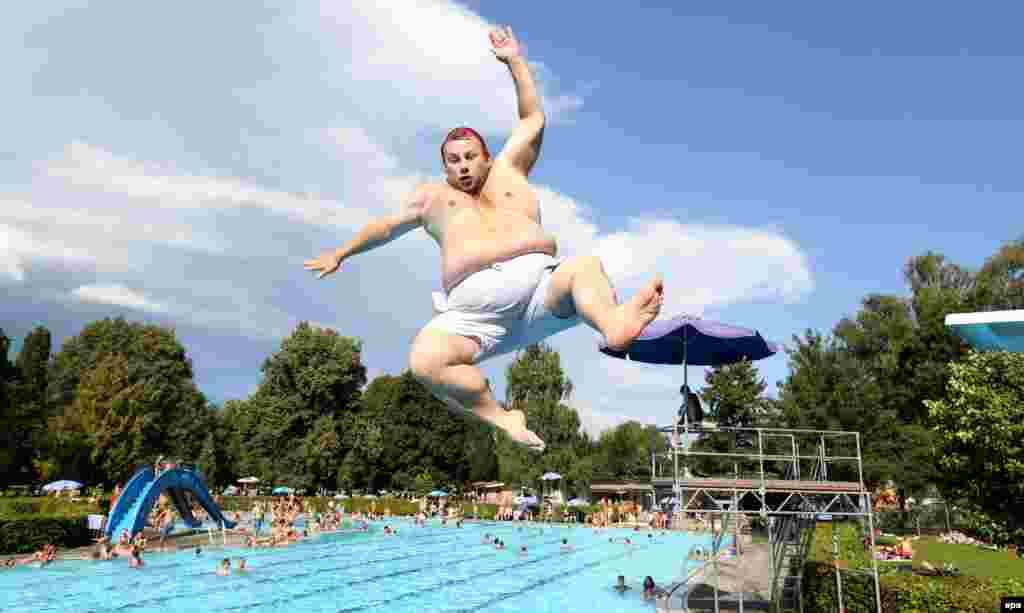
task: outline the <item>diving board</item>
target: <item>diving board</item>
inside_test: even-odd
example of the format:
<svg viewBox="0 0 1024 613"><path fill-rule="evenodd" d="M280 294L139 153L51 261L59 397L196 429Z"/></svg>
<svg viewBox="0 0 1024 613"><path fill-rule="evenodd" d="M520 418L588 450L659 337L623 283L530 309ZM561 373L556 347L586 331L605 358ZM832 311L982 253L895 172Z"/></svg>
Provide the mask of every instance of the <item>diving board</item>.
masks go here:
<svg viewBox="0 0 1024 613"><path fill-rule="evenodd" d="M1007 351L1024 353L1024 310L997 311L949 314L945 319L945 324L964 340L977 350L986 351Z"/></svg>

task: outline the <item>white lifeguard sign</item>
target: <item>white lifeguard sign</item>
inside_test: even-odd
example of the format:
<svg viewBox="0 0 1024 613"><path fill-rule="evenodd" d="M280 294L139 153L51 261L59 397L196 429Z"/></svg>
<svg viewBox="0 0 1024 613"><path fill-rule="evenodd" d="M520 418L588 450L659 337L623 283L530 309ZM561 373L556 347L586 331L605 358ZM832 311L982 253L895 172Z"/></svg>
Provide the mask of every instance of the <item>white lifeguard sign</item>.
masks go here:
<svg viewBox="0 0 1024 613"><path fill-rule="evenodd" d="M1024 310L998 311L950 314L945 317L945 324L974 348L981 351L1009 351L1024 354Z"/></svg>

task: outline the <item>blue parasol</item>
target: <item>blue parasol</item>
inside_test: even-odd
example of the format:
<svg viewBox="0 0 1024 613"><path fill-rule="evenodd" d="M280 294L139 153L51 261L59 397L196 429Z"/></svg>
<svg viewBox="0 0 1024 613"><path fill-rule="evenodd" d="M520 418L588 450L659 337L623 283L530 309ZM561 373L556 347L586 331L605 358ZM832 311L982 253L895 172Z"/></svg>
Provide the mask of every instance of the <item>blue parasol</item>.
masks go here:
<svg viewBox="0 0 1024 613"><path fill-rule="evenodd" d="M746 328L685 315L681 315L670 318L655 321L648 325L636 340L624 350L612 350L602 342L600 349L602 353L614 357L652 364L714 366L734 363L746 360L758 360L775 354L781 349L779 345L765 341L757 331Z"/></svg>

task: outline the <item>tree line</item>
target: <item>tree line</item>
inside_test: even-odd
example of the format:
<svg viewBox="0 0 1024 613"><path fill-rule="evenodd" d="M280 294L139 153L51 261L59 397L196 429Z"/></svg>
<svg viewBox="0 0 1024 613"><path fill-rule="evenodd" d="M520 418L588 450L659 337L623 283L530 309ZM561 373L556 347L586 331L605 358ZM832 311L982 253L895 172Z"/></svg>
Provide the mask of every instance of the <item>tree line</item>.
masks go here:
<svg viewBox="0 0 1024 613"><path fill-rule="evenodd" d="M27 335L13 363L9 357L10 340L0 334L0 479L17 483L72 477L90 483L123 481L137 464L163 456L193 459L216 487L249 475L303 489L409 490L493 480L533 486L546 471L560 472L569 492L582 492L597 478L649 479L652 454L663 457L670 443L652 426L629 421L593 437L585 433L572 402L573 386L561 367L559 354L543 344L524 348L508 368L505 406L526 411L528 426L548 443L543 455L525 451L480 423L450 412L406 371L368 381L359 340L301 323L262 364L260 384L252 395L214 406L194 384L191 361L171 329L116 319L92 322L54 353L49 331L41 325ZM943 494L985 500L982 511L1003 524L1019 526L1024 483L1019 474L1024 457L1017 430L1024 422L1024 379L1010 377L1020 356L976 355L944 325L948 313L1024 308L1024 239L1006 243L976 271L961 267L934 251L908 259L902 272L908 289L905 295L868 294L854 314L840 318L830 332L811 330L793 338L787 349L789 372L773 399L765 396L766 385L749 362L708 369L701 397L709 417L723 425L860 431L865 479L870 488L890 479L897 484L900 501L936 488ZM721 474L751 468L734 461L706 457L692 463L698 474ZM702 437L696 449L726 450L738 442L716 434ZM859 476L842 470L833 479L855 479Z"/></svg>
<svg viewBox="0 0 1024 613"><path fill-rule="evenodd" d="M467 416L453 414L407 371L368 380L359 341L302 322L261 365L261 381L252 395L217 405L209 402L193 381L192 362L171 329L109 317L89 324L53 353L50 331L40 325L27 335L14 362L9 359L10 341L0 329L0 458L0 486L68 478L91 484L109 484L128 479L137 467L161 457L194 461L212 486L221 487L245 475L306 490L422 490L437 487L461 487L470 482L500 480L512 485L536 486L545 471L559 472L568 491L584 494L593 478L649 478L653 427L629 421L592 439L584 431L577 411L570 406L572 386L561 367L558 353L543 344L526 348L509 367L506 406L526 411L529 426L548 443L544 454L524 451L501 433Z"/></svg>

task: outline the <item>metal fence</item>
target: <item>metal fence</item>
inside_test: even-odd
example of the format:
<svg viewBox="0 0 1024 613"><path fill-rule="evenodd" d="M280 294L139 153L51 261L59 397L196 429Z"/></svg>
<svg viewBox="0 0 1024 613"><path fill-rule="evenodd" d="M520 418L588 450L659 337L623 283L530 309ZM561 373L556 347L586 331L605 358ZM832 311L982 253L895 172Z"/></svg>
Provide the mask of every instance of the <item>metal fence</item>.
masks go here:
<svg viewBox="0 0 1024 613"><path fill-rule="evenodd" d="M905 511L901 511L897 509L881 509L874 512L875 527L883 532L902 535L909 534L926 535L933 535L949 532L953 530L966 531L968 527L965 516L957 506L943 502L936 502L925 504L917 504Z"/></svg>

